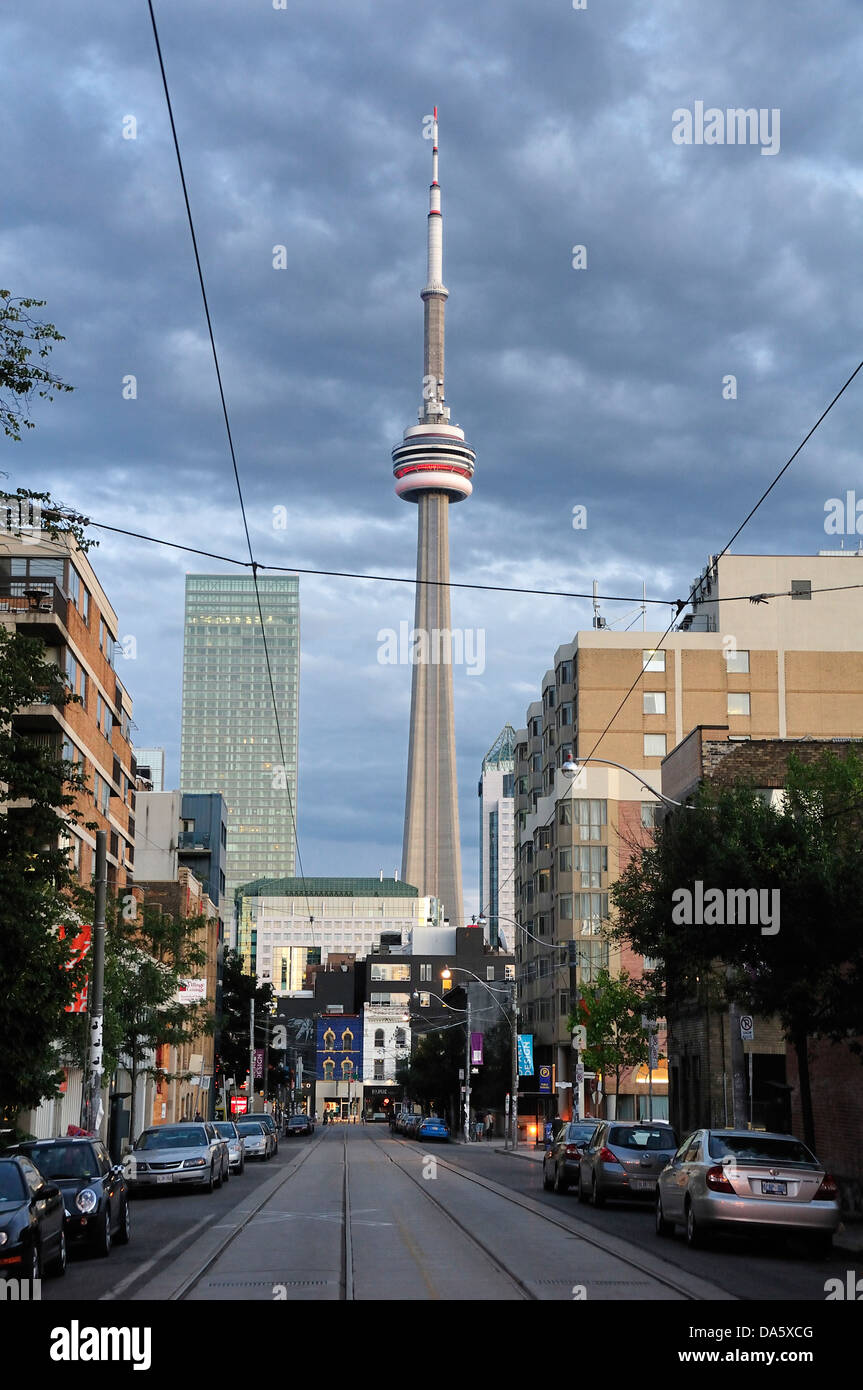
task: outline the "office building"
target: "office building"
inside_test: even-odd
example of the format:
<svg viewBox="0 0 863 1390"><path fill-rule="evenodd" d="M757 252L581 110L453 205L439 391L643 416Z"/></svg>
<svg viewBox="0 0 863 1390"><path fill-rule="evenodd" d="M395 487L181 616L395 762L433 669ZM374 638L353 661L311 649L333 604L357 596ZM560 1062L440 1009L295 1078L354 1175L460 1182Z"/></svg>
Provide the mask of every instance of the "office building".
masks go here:
<svg viewBox="0 0 863 1390"><path fill-rule="evenodd" d="M487 937L493 947L500 945L502 928L504 941L512 941L515 910L514 860L514 805L513 801L515 730L507 723L483 760L478 792L480 807L480 909L487 923Z"/></svg>

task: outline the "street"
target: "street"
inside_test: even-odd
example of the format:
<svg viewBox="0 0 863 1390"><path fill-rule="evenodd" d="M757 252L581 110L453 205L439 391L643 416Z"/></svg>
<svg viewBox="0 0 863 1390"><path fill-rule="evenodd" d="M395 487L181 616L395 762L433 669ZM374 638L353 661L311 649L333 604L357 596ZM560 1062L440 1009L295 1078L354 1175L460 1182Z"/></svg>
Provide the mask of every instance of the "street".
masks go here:
<svg viewBox="0 0 863 1390"><path fill-rule="evenodd" d="M660 1241L654 1234L652 1207L613 1206L597 1211L579 1204L575 1196L544 1193L540 1165L501 1152L498 1145L445 1144L433 1149L392 1135L384 1126L335 1126L317 1130L312 1139L282 1142L277 1158L252 1166L213 1195L183 1193L135 1198L131 1245L114 1249L108 1259L75 1256L64 1279L43 1282L43 1300L61 1302L96 1300L283 1301L396 1300L611 1301L630 1300L824 1300L824 1283L862 1261L842 1250L822 1262L778 1244L717 1245L707 1250L689 1251L681 1238Z"/></svg>

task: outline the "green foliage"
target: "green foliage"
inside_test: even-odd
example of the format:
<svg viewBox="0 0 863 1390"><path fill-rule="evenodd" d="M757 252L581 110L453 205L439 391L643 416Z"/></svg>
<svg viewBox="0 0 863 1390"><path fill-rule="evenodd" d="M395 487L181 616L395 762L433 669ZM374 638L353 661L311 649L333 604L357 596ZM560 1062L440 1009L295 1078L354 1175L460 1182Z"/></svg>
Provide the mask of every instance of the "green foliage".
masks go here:
<svg viewBox="0 0 863 1390"><path fill-rule="evenodd" d="M29 706L50 703L62 708L73 700L59 668L44 659L44 644L0 627L0 784L6 784L0 818L0 995L0 1114L5 1122L54 1093L61 1078L54 1041L61 1029L65 1009L83 983L84 965L69 970L68 938L77 934L76 881L64 843L67 821L79 821L73 795L81 776L73 764L62 759L59 746L48 745L12 726L12 715Z"/></svg>
<svg viewBox="0 0 863 1390"><path fill-rule="evenodd" d="M601 1072L604 1077L615 1076L615 1093L619 1094L621 1072L648 1060L647 1035L641 1024L641 1013L651 1012L645 988L624 969L615 978L605 969L600 969L594 983L581 988L581 1008L569 1018L570 1031L578 1025L586 1026L587 1048L579 1055L587 1070Z"/></svg>
<svg viewBox="0 0 863 1390"><path fill-rule="evenodd" d="M265 1034L258 1026L263 1023L274 992L271 984L258 985L255 977L244 973L241 955L232 950L226 950L223 966L222 1006L217 1026L220 1037L220 1052L224 1074L235 1078L238 1084L245 1078L248 1070L250 1047L249 1032L251 999L255 1000L256 1046L262 1046ZM274 1083L276 1057L283 1054L276 1054L271 1046L270 1051L270 1085Z"/></svg>
<svg viewBox="0 0 863 1390"><path fill-rule="evenodd" d="M406 1095L442 1115L455 1106L459 1091L459 1069L464 1068L466 1055L465 1029L456 1026L428 1033L420 1037L410 1061L398 1069L398 1079L406 1087Z"/></svg>
<svg viewBox="0 0 863 1390"><path fill-rule="evenodd" d="M65 340L53 324L37 322L29 314L28 310L44 306L45 301L23 297L13 297L8 289L0 289L0 422L6 435L20 442L22 428L33 429L34 425L27 415L34 394L53 401L53 392L69 392L74 389L41 364L48 358L54 343Z"/></svg>

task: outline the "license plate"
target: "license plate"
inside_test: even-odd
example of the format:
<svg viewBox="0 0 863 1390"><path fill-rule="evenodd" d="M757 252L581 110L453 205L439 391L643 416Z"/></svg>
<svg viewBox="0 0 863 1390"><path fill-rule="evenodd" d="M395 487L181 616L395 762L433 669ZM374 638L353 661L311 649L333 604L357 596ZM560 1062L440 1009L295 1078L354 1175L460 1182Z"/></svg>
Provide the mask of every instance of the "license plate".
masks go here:
<svg viewBox="0 0 863 1390"><path fill-rule="evenodd" d="M630 1181L630 1185L633 1189L640 1190L653 1190L656 1186L656 1179L634 1179Z"/></svg>
<svg viewBox="0 0 863 1390"><path fill-rule="evenodd" d="M163 1174L161 1175L155 1175L155 1183L172 1183L173 1179L173 1174Z"/></svg>
<svg viewBox="0 0 863 1390"><path fill-rule="evenodd" d="M762 1180L761 1185L762 1194L767 1195L787 1195L787 1181L774 1181Z"/></svg>

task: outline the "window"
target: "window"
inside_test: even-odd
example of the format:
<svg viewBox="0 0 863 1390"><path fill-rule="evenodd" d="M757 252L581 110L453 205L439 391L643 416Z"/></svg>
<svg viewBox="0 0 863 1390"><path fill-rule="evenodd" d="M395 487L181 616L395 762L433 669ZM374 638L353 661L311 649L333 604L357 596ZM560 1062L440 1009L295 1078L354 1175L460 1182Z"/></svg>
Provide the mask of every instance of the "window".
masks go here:
<svg viewBox="0 0 863 1390"><path fill-rule="evenodd" d="M560 849L558 856L558 865L559 871L563 873L572 871L572 849Z"/></svg>
<svg viewBox="0 0 863 1390"><path fill-rule="evenodd" d="M733 673L748 674L750 670L749 651L733 649L726 651L725 655L727 671Z"/></svg>
<svg viewBox="0 0 863 1390"><path fill-rule="evenodd" d="M592 892L584 892L575 894L573 899L574 919L580 921L580 936L599 936L602 920L608 917L608 895L604 893Z"/></svg>
<svg viewBox="0 0 863 1390"><path fill-rule="evenodd" d="M577 872L581 874L581 888L599 888L601 884L601 874L607 872L607 848L603 846L590 847L586 846L579 846L572 851Z"/></svg>
<svg viewBox="0 0 863 1390"><path fill-rule="evenodd" d="M419 999L420 1007L425 1008L430 1007L430 993L424 992L420 992Z"/></svg>
<svg viewBox="0 0 863 1390"><path fill-rule="evenodd" d="M737 715L750 716L750 695L746 692L729 692L727 696L727 713L730 715Z"/></svg>
<svg viewBox="0 0 863 1390"><path fill-rule="evenodd" d="M572 912L573 900L571 894L559 895L558 904L558 914L560 920L572 920Z"/></svg>
<svg viewBox="0 0 863 1390"><path fill-rule="evenodd" d="M646 734L643 740L645 757L664 757L666 753L666 735L662 734Z"/></svg>
<svg viewBox="0 0 863 1390"><path fill-rule="evenodd" d="M384 1047L384 1030L381 1028L377 1028L374 1033L374 1046L382 1048Z"/></svg>
<svg viewBox="0 0 863 1390"><path fill-rule="evenodd" d="M570 661L561 662L558 672L558 684L568 684L572 682L573 678L573 663Z"/></svg>
<svg viewBox="0 0 863 1390"><path fill-rule="evenodd" d="M382 1059L374 1060L374 1074L373 1079L379 1081L384 1079L384 1062Z"/></svg>
<svg viewBox="0 0 863 1390"><path fill-rule="evenodd" d="M394 1038L395 1048L402 1048L407 1047L405 1030L400 1027L395 1030Z"/></svg>
<svg viewBox="0 0 863 1390"><path fill-rule="evenodd" d="M608 944L604 942L589 941L583 943L580 949L580 977L582 982L588 983L594 980L599 970L608 968Z"/></svg>
<svg viewBox="0 0 863 1390"><path fill-rule="evenodd" d="M495 970L494 966L486 966L486 981L494 981L495 977Z"/></svg>
<svg viewBox="0 0 863 1390"><path fill-rule="evenodd" d="M506 963L504 969L504 977L506 981L515 981L515 965L512 963Z"/></svg>
<svg viewBox="0 0 863 1390"><path fill-rule="evenodd" d="M419 969L419 978L421 982L430 982L432 978L432 967L431 963L421 963Z"/></svg>
<svg viewBox="0 0 863 1390"><path fill-rule="evenodd" d="M582 841L589 840L600 840L602 836L602 828L607 824L607 802L603 800L583 798L578 798L571 802L575 823L579 828L579 837Z"/></svg>
<svg viewBox="0 0 863 1390"><path fill-rule="evenodd" d="M656 824L656 813L657 807L655 802L641 802L641 825L645 828L654 828Z"/></svg>
<svg viewBox="0 0 863 1390"><path fill-rule="evenodd" d="M90 594L86 587L82 585L82 597L80 609L82 618L85 624L89 625L89 610Z"/></svg>
<svg viewBox="0 0 863 1390"><path fill-rule="evenodd" d="M561 1016L566 1016L569 1012L569 992L564 990L559 992L559 1012Z"/></svg>
<svg viewBox="0 0 863 1390"><path fill-rule="evenodd" d="M657 691L655 692L643 692L643 713L646 715L664 715L666 712L666 693Z"/></svg>
<svg viewBox="0 0 863 1390"><path fill-rule="evenodd" d="M372 981L410 981L410 964L372 963L370 977Z"/></svg>
<svg viewBox="0 0 863 1390"><path fill-rule="evenodd" d="M643 650L642 654L644 671L659 671L664 672L666 668L665 663L665 652L660 650L652 650Z"/></svg>

